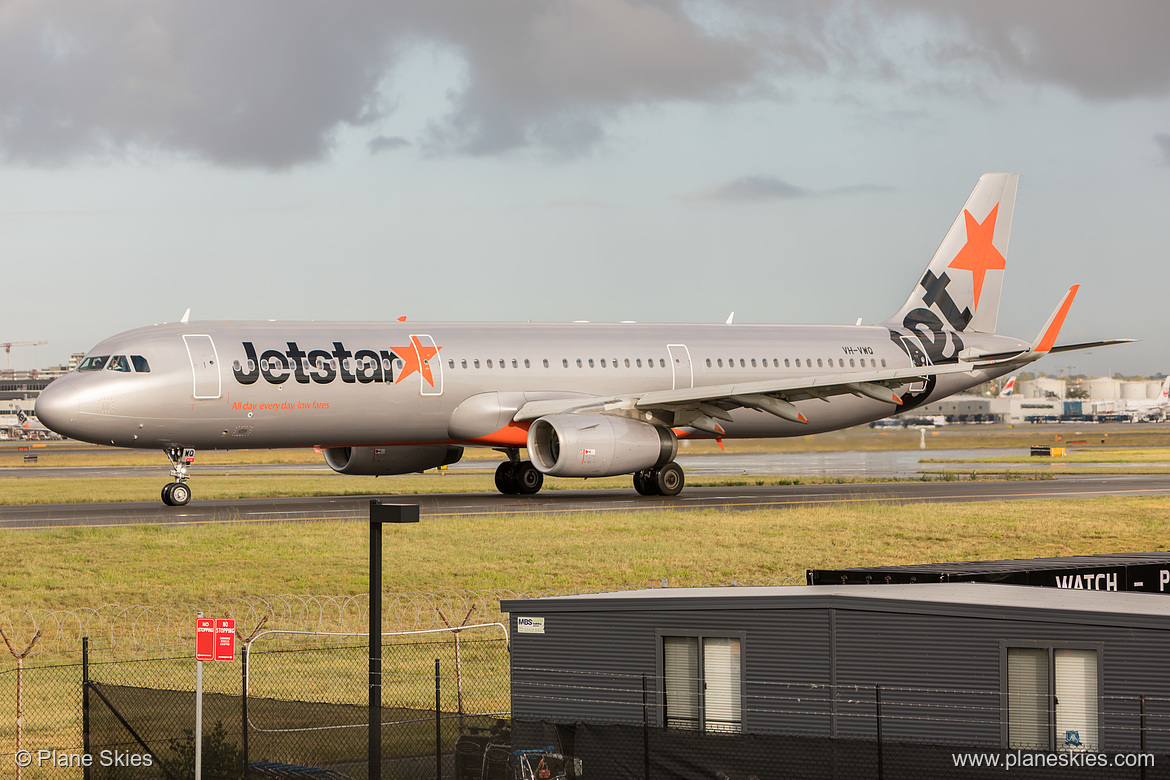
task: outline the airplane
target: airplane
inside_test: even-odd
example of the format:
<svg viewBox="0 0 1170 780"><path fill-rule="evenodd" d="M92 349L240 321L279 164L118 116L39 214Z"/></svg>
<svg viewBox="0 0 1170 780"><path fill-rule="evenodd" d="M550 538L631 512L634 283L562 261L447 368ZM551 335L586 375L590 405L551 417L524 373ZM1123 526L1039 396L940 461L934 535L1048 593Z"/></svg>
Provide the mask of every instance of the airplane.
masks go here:
<svg viewBox="0 0 1170 780"><path fill-rule="evenodd" d="M168 505L184 506L191 498L188 469L198 449L316 447L332 469L343 474L388 475L422 471L459 461L466 446L497 448L508 456L496 471L495 486L503 494L534 494L547 476L585 478L630 474L640 495L676 495L684 488L684 473L675 460L679 439L785 437L836 430L884 418L1003 376L1050 353L1122 343L1130 338L1060 346L1054 344L1079 286L1071 286L1034 341L995 334L1018 174L993 173L982 176L902 307L882 323L867 326L829 325L526 323L184 322L134 329L99 342L76 368L40 393L36 415L62 436L105 445L162 449L173 466L161 498Z"/></svg>
<svg viewBox="0 0 1170 780"><path fill-rule="evenodd" d="M0 416L0 428L8 431L39 432L47 432L48 428L42 424L33 416L29 416L23 408L15 402L8 402L6 412Z"/></svg>
<svg viewBox="0 0 1170 780"><path fill-rule="evenodd" d="M1014 394L1017 376L1012 376L1007 381L997 396L998 399L1003 399L1011 397Z"/></svg>

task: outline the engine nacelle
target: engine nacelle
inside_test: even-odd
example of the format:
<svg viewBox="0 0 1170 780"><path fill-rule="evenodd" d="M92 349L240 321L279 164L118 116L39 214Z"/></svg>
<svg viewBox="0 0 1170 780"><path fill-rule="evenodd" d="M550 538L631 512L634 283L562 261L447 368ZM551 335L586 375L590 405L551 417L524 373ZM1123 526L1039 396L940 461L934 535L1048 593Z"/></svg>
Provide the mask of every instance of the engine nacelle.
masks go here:
<svg viewBox="0 0 1170 780"><path fill-rule="evenodd" d="M671 430L627 418L604 415L574 414L561 414L542 417L533 422L528 433L527 448L530 459L539 471L552 476L581 477L595 477L627 474L663 465L672 461L677 453L677 439Z"/></svg>
<svg viewBox="0 0 1170 780"><path fill-rule="evenodd" d="M337 472L349 475L392 475L418 472L457 462L462 458L464 448L450 445L414 445L416 446L344 447L326 448L323 452L327 465Z"/></svg>

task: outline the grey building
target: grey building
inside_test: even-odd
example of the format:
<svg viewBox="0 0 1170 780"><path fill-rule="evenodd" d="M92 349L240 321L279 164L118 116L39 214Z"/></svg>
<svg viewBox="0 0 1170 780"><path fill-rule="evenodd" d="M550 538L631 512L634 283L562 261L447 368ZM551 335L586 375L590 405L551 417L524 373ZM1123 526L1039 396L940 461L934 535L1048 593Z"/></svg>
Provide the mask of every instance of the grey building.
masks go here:
<svg viewBox="0 0 1170 780"><path fill-rule="evenodd" d="M972 582L874 586L662 589L502 601L501 608L512 616L512 715L517 724L641 724L702 739L712 735L782 735L863 740L881 739L894 742L1066 751L1138 750L1143 736L1140 708L1146 707L1148 751L1170 754L1170 601L1155 594L1068 590Z"/></svg>

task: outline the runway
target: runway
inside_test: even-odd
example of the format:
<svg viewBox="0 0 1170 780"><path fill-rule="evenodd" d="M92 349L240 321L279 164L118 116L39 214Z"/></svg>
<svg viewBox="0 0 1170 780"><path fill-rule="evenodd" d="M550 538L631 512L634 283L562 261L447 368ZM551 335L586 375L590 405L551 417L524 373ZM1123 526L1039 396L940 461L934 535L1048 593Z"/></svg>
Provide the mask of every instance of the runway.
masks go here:
<svg viewBox="0 0 1170 780"><path fill-rule="evenodd" d="M1170 494L1170 475L1104 475L1064 476L1049 480L867 483L746 487L688 487L677 497L640 497L633 489L579 490L547 490L534 496L506 496L495 493L472 493L195 501L184 507L167 507L158 502L10 506L0 506L0 529L14 530L56 527L278 522L328 520L367 520L371 498L387 503L418 503L422 520L442 518L550 513L720 509L734 511L872 502L918 503L1140 496Z"/></svg>

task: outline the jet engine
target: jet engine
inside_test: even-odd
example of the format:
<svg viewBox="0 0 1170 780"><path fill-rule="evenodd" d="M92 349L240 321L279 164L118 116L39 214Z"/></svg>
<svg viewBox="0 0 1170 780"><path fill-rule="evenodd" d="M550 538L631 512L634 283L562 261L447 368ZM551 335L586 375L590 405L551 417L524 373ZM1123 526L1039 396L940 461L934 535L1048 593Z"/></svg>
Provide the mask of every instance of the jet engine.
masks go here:
<svg viewBox="0 0 1170 780"><path fill-rule="evenodd" d="M539 471L552 476L579 477L598 477L633 473L661 466L672 461L677 453L677 440L672 431L643 422L615 416L582 414L561 414L542 417L533 422L528 432L527 449L532 462Z"/></svg>
<svg viewBox="0 0 1170 780"><path fill-rule="evenodd" d="M350 475L392 475L418 472L457 462L462 458L464 448L450 445L416 445L412 446L388 446L334 447L323 450L326 464L336 472Z"/></svg>

